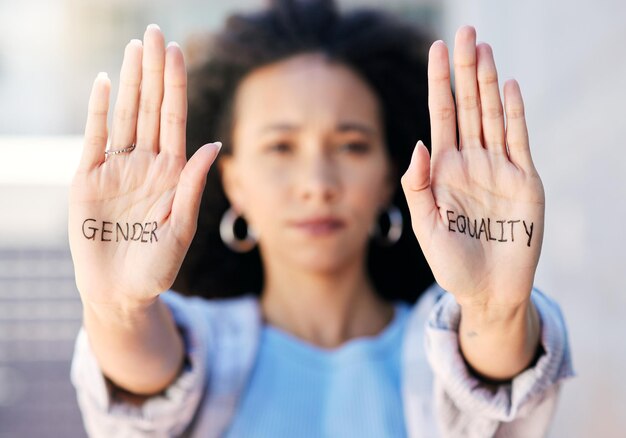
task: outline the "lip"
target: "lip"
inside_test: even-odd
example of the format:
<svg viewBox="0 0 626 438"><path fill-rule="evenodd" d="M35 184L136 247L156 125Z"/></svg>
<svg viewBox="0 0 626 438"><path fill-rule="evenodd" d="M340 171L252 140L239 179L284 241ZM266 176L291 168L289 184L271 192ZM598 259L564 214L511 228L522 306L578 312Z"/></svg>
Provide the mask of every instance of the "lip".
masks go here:
<svg viewBox="0 0 626 438"><path fill-rule="evenodd" d="M345 227L345 222L337 217L332 217L317 217L291 221L289 225L307 234L315 236L320 236L332 234Z"/></svg>

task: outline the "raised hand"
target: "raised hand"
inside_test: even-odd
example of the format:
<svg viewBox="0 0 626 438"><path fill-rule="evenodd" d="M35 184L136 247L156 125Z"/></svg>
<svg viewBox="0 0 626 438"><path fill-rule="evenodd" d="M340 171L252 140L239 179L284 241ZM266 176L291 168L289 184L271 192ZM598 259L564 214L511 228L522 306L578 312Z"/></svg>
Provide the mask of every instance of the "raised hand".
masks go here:
<svg viewBox="0 0 626 438"><path fill-rule="evenodd" d="M188 162L185 155L187 102L186 73L182 52L176 43L165 46L163 34L157 26L151 24L145 32L144 41L132 40L126 47L120 75L120 83L110 139L107 132L107 117L109 106L110 80L102 72L95 81L90 98L82 157L71 186L69 214L69 236L78 287L82 299L91 303L127 307L151 302L172 284L195 232L200 201L207 173L219 150L219 144L209 144L200 148ZM106 140L110 140L109 153L105 159Z"/></svg>
<svg viewBox="0 0 626 438"><path fill-rule="evenodd" d="M429 58L429 103L432 137L432 160L422 142L415 148L410 166L401 180L410 210L413 229L437 282L455 297L461 308L459 343L465 359L475 371L490 379L510 379L529 365L536 353L539 340L539 319L530 297L543 237L545 203L543 186L531 159L522 98L518 84L513 79L504 85L504 112L500 97L496 70L491 48L486 44L476 44L475 29L463 26L456 34L454 57L456 88L456 106L451 92L448 53L445 43L438 41L431 46Z"/></svg>
<svg viewBox="0 0 626 438"><path fill-rule="evenodd" d="M429 56L429 104L432 134L432 160L421 142L415 149L411 164L402 181L411 214L413 229L437 281L443 288L454 294L460 305L496 309L509 309L526 302L530 294L541 248L544 224L544 193L542 184L531 158L522 98L519 86L513 79L504 84L504 112L500 96L496 69L491 48L483 43L476 45L476 31L468 26L457 31L454 54L456 93L456 106L451 92L448 50L443 42L437 41L432 45ZM457 143L457 120L459 136Z"/></svg>

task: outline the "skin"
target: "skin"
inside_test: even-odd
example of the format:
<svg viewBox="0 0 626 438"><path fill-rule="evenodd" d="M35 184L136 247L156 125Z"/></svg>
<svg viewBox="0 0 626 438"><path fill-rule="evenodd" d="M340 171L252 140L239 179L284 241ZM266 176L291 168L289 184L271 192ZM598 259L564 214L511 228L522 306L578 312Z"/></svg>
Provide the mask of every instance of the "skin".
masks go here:
<svg viewBox="0 0 626 438"><path fill-rule="evenodd" d="M377 297L366 272L366 248L370 231L379 212L388 204L391 193L391 167L384 142L378 101L369 88L355 73L342 65L330 63L319 54L304 54L257 70L247 77L238 89L235 108L234 155L222 159L225 188L234 208L244 215L250 225L260 236L259 243L266 277L261 304L266 321L284 329L309 342L328 348L335 347L354 337L373 334L381 330L392 317L392 307ZM333 218L343 224L338 230L318 232L298 226L299 222L320 217Z"/></svg>
<svg viewBox="0 0 626 438"><path fill-rule="evenodd" d="M331 349L352 338L379 333L393 317L393 307L377 298L365 269L365 249L375 217L388 203L393 185L376 96L354 72L317 54L304 54L252 71L237 91L235 110L234 154L222 160L224 184L232 204L258 233L266 277L261 303L264 319L312 344ZM200 199L207 174L220 148L216 143L202 146L187 163L185 158L186 74L182 53L176 44L165 47L163 36L157 26L149 26L142 42L134 40L126 47L110 140L112 150L138 143L134 152L105 158L110 82L104 74L96 78L90 99L83 154L70 191L69 233L78 289L84 306L84 326L103 373L116 385L142 397L162 391L178 376L183 360L183 344L168 309L157 296L171 286L195 232ZM440 41L432 45L429 62L429 99L432 133L432 159L420 142L401 182L410 206L412 226L438 282L454 295L462 310L459 338L462 352L473 370L489 379L508 379L530 365L539 340L538 317L529 297L541 246L544 206L542 186L530 156L520 91L515 81L505 84L506 131L493 57L487 44L476 45L474 28L464 26L457 34L454 53L458 114L451 95L447 47ZM524 241L498 246L448 231L447 209L475 217L519 217L534 223L534 243L528 248ZM143 245L128 241L106 242L85 239L80 228L86 218L132 223L158 221L158 242ZM322 217L326 221L312 226L309 220ZM458 120L460 143L455 140Z"/></svg>
<svg viewBox="0 0 626 438"><path fill-rule="evenodd" d="M432 45L429 56L429 105L432 134L432 160L423 144L418 144L408 170L401 180L410 210L413 229L437 281L446 290L453 293L462 310L459 337L462 354L476 372L492 380L506 380L524 370L535 356L540 331L538 315L529 298L541 249L545 206L543 186L531 159L523 102L519 86L513 79L504 84L504 111L500 97L495 64L490 46L484 43L477 45L475 29L467 25L458 30L455 40L454 65L456 81L456 111L450 88L450 73L447 48L443 42L437 41ZM518 217L534 223L534 244L527 248L524 238L504 245L470 238L465 235L449 232L446 210L464 212L471 217ZM457 120L459 131L459 143L456 137Z"/></svg>

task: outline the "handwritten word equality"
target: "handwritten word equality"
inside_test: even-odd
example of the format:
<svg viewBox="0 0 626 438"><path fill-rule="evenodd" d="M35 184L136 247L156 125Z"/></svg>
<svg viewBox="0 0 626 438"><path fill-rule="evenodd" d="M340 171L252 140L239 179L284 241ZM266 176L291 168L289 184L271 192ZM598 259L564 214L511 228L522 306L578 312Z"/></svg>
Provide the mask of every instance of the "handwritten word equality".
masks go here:
<svg viewBox="0 0 626 438"><path fill-rule="evenodd" d="M156 234L157 226L157 221L142 223L115 222L103 221L100 222L95 219L89 218L84 220L82 227L82 231L85 238L91 240L97 240L105 242L116 241L114 242L125 241L134 241L146 243L159 242Z"/></svg>
<svg viewBox="0 0 626 438"><path fill-rule="evenodd" d="M446 211L448 222L448 231L466 234L470 237L480 240L484 236L485 241L510 242L515 242L515 225L522 223L527 237L527 246L530 247L533 234L534 223L523 220L507 220L505 219L493 221L495 233L492 233L492 222L491 218L481 218L479 223L478 219L471 219L467 216L458 214L451 210Z"/></svg>

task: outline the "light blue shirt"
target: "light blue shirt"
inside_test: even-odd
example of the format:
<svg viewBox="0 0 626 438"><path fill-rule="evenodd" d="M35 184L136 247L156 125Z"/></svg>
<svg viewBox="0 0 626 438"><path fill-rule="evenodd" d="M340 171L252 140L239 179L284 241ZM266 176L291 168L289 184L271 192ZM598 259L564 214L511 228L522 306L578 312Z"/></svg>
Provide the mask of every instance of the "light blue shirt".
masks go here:
<svg viewBox="0 0 626 438"><path fill-rule="evenodd" d="M265 324L262 328L258 355L234 418L226 436L230 438L239 437L300 437L406 437L403 409L401 381L401 355L403 335L410 309L408 304L397 302L393 320L376 336L353 339L334 349L326 349L317 347L273 326Z"/></svg>

